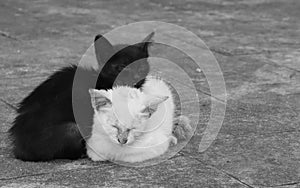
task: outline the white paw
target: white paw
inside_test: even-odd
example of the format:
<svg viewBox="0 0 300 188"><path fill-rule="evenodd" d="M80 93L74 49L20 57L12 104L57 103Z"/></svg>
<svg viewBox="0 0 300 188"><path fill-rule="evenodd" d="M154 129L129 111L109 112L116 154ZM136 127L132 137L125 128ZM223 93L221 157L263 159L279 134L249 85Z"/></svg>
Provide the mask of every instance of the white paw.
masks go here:
<svg viewBox="0 0 300 188"><path fill-rule="evenodd" d="M188 138L192 133L192 127L190 125L190 121L188 117L181 115L183 116L179 116L175 118L174 119L174 124L173 133L176 137L176 138L180 140L184 140Z"/></svg>
<svg viewBox="0 0 300 188"><path fill-rule="evenodd" d="M173 136L171 136L169 137L170 143L171 143L175 145L177 144L177 138Z"/></svg>
<svg viewBox="0 0 300 188"><path fill-rule="evenodd" d="M88 150L87 153L88 157L93 161L106 161L107 160L104 156L97 153L91 150Z"/></svg>

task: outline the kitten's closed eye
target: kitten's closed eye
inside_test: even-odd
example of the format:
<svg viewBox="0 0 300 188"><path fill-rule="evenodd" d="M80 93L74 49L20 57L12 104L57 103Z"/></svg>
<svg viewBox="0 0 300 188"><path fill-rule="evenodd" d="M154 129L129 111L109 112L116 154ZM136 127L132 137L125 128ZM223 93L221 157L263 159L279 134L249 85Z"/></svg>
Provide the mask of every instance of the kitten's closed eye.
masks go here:
<svg viewBox="0 0 300 188"><path fill-rule="evenodd" d="M104 98L96 98L95 101L95 106L97 110L99 110L103 107L110 105L111 105L111 102L108 100Z"/></svg>
<svg viewBox="0 0 300 188"><path fill-rule="evenodd" d="M111 100L106 97L106 91L104 90L89 89L89 92L91 96L91 101L93 108L97 110L98 111L103 107L111 106L112 104Z"/></svg>
<svg viewBox="0 0 300 188"><path fill-rule="evenodd" d="M102 100L103 101L99 100L97 102L97 106L101 106L99 107L107 105L108 103L108 101L104 100L106 101Z"/></svg>
<svg viewBox="0 0 300 188"><path fill-rule="evenodd" d="M114 128L119 132L120 132L120 128L116 125L112 125L113 129Z"/></svg>
<svg viewBox="0 0 300 188"><path fill-rule="evenodd" d="M149 107L145 107L147 108L143 109L141 113L142 113L142 115L147 117L150 118L152 114L156 111L156 109Z"/></svg>

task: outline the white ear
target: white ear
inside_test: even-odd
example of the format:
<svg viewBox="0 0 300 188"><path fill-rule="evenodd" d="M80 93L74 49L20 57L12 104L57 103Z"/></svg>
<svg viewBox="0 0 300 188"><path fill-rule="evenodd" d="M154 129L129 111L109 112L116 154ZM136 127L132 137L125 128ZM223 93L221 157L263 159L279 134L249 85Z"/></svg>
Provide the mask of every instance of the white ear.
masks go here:
<svg viewBox="0 0 300 188"><path fill-rule="evenodd" d="M166 96L162 96L152 95L147 95L146 99L146 103L145 104L146 108L150 108L151 110L156 111L157 108L159 104L160 104L165 101L170 97Z"/></svg>
<svg viewBox="0 0 300 188"><path fill-rule="evenodd" d="M97 111L99 111L100 108L105 106L110 105L112 104L110 99L107 96L107 91L105 90L99 90L93 89L89 89L89 91L91 98L92 107Z"/></svg>

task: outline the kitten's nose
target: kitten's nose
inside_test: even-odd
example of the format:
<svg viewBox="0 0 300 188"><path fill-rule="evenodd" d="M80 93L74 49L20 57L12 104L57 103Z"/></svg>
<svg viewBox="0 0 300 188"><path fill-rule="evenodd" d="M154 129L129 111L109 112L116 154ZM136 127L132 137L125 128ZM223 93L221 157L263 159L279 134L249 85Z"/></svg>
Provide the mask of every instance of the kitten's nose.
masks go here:
<svg viewBox="0 0 300 188"><path fill-rule="evenodd" d="M122 144L126 144L128 140L127 138L120 138L122 139L118 138L118 142Z"/></svg>

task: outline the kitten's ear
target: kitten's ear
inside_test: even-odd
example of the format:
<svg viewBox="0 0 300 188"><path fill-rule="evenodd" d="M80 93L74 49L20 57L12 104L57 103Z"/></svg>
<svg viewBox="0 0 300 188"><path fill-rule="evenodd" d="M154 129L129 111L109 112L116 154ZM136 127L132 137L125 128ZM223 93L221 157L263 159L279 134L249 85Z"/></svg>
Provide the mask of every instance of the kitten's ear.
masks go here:
<svg viewBox="0 0 300 188"><path fill-rule="evenodd" d="M152 95L148 95L147 97L145 106L146 106L145 110L151 114L157 110L158 105L165 101L170 97L166 96L160 96Z"/></svg>
<svg viewBox="0 0 300 188"><path fill-rule="evenodd" d="M155 33L154 31L152 32L143 39L142 42L153 42L153 39L152 39Z"/></svg>
<svg viewBox="0 0 300 188"><path fill-rule="evenodd" d="M110 105L112 104L109 98L107 98L107 91L103 90L89 89L89 91L91 98L92 107L97 111L99 111L99 109L105 106Z"/></svg>
<svg viewBox="0 0 300 188"><path fill-rule="evenodd" d="M100 66L101 64L104 65L110 58L110 57L114 55L115 51L113 45L103 36L99 34L100 35L96 35L94 41L95 52L98 63Z"/></svg>
<svg viewBox="0 0 300 188"><path fill-rule="evenodd" d="M149 44L150 45L151 45L153 41L154 43L153 37L155 33L154 31L152 32L143 39L141 43L138 44L139 47L142 48L143 51L148 51Z"/></svg>

